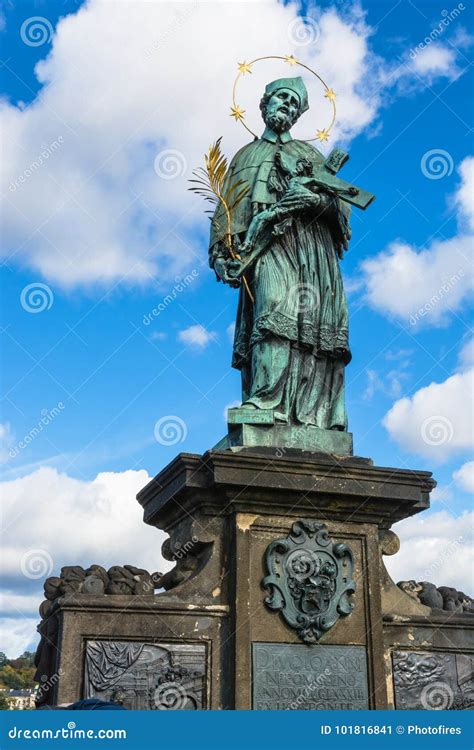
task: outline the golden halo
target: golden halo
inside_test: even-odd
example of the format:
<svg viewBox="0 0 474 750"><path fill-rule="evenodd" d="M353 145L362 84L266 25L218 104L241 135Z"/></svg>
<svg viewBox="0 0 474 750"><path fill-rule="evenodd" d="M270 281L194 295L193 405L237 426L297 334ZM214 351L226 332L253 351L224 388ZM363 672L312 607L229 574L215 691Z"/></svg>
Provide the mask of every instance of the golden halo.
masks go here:
<svg viewBox="0 0 474 750"><path fill-rule="evenodd" d="M298 139L308 142L316 140L323 142L329 140L330 132L336 120L336 105L335 103L336 95L333 89L329 87L319 74L306 65L296 59L293 55L277 56L272 56L258 57L250 62L238 63L238 73L233 85L233 105L231 108L231 116L235 117L236 122L241 122L245 129L256 138L258 138L257 134L252 131L245 122L245 111L237 103L236 99L237 85L241 77L247 73L252 73L252 66L261 61L273 59L278 60L282 60L291 66L299 66L305 69L315 76L323 85L325 89L325 97L332 103L333 113L332 119L328 127L321 130L317 130L316 136L308 139Z"/></svg>

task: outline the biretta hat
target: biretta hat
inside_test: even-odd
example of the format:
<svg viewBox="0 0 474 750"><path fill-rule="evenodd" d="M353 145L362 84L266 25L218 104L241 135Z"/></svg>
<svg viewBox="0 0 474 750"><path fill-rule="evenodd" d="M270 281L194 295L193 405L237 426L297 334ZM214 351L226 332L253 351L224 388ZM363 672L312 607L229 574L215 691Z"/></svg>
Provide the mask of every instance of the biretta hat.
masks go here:
<svg viewBox="0 0 474 750"><path fill-rule="evenodd" d="M271 95L281 89L288 89L294 92L299 97L300 103L300 112L301 114L309 108L308 101L308 95L307 90L302 78L299 76L297 77L276 79L265 86L265 94Z"/></svg>

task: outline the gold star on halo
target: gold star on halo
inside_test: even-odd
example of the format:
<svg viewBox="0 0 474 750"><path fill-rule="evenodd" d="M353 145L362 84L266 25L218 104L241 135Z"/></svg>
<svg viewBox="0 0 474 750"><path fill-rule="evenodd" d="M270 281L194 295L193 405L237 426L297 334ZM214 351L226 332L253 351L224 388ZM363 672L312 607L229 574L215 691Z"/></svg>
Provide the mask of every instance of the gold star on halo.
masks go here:
<svg viewBox="0 0 474 750"><path fill-rule="evenodd" d="M296 59L293 55L286 55L285 58L285 62L289 64L291 66L297 65L298 61Z"/></svg>
<svg viewBox="0 0 474 750"><path fill-rule="evenodd" d="M328 88L324 95L324 96L330 100L333 101L336 99L336 94L332 88Z"/></svg>
<svg viewBox="0 0 474 750"><path fill-rule="evenodd" d="M239 63L238 62L238 67L239 73L243 74L252 72L251 68L251 64L248 63L244 61L245 62Z"/></svg>
<svg viewBox="0 0 474 750"><path fill-rule="evenodd" d="M330 135L328 130L326 129L321 129L323 130L318 130L317 133L316 138L320 140L321 142L325 142L328 141Z"/></svg>
<svg viewBox="0 0 474 750"><path fill-rule="evenodd" d="M236 107L231 107L231 115L229 115L234 117L236 121L243 121L245 112L239 105L234 106Z"/></svg>

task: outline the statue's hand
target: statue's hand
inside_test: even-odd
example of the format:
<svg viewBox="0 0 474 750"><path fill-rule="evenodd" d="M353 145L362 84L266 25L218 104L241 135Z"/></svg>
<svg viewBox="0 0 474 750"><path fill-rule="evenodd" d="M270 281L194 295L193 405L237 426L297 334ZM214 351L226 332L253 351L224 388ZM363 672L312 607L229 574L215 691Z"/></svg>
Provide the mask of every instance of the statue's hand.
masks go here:
<svg viewBox="0 0 474 750"><path fill-rule="evenodd" d="M216 273L220 280L229 285L233 287L237 287L240 286L240 280L232 277L229 273L233 268L234 263L240 264L238 261L229 260L229 261L222 258L217 258L214 262L214 269Z"/></svg>
<svg viewBox="0 0 474 750"><path fill-rule="evenodd" d="M227 272L228 282L230 286L236 287L240 286L241 280L236 276L241 273L242 264L240 260L236 259L232 259L227 262Z"/></svg>
<svg viewBox="0 0 474 750"><path fill-rule="evenodd" d="M320 195L309 190L295 181L290 186L277 205L279 208L291 211L319 207L321 203L321 197Z"/></svg>

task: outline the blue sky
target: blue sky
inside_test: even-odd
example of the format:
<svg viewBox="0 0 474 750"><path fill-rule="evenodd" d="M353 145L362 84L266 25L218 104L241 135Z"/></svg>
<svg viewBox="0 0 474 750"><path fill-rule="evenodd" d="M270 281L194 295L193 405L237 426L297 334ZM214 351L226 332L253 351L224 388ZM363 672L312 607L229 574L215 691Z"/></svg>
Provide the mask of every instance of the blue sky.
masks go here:
<svg viewBox="0 0 474 750"><path fill-rule="evenodd" d="M216 35L226 32L225 46L216 48L214 64L195 40L213 6L145 4L130 22L128 3L29 2L3 4L1 108L7 134L4 145L6 168L2 187L7 217L3 234L3 447L7 527L5 619L18 626L7 646L13 651L29 644L27 626L34 624L41 579L23 576L21 562L31 549L42 549L56 572L63 564L91 562L96 548L90 542L88 493L99 490L115 508L108 519L112 539L120 503L134 505L134 492L181 451L203 453L225 434L224 408L240 398L239 374L230 368L231 338L237 295L217 282L207 266L207 223L200 200L187 192L187 181L209 144L222 134L229 158L249 138L227 115L235 63L256 55L292 53L315 66L341 96L337 141L352 154L342 176L374 192L378 198L366 213L352 216L353 240L342 266L348 292L353 360L347 370L347 407L357 455L371 456L377 465L433 470L441 489L424 521L407 521L402 541L418 550L431 550L412 574L403 560L393 567L398 576L416 577L429 569L438 549L461 537L459 560L466 550L472 478L466 381L472 349L472 286L467 269L473 223L469 190L472 185L472 41L467 31L472 20L471 3L447 5L444 0L287 5L239 3L225 17L221 7L212 12ZM74 502L87 509L68 551L48 529L48 514L64 514L65 525ZM178 417L181 442L163 446L154 435L157 420ZM302 138L325 115L321 91L312 87ZM435 582L469 587L453 556L449 569L436 571ZM47 310L30 312L27 287L43 283ZM172 149L177 179L160 176L160 155ZM23 26L31 17L42 17L43 44ZM126 533L128 562L142 563L142 551ZM54 416L24 448L25 438L53 408ZM171 293L173 298L147 326L143 320ZM258 124L257 98L249 88L249 105ZM257 31L243 33L250 13L254 12ZM35 518L44 537L24 528ZM176 287L188 273L193 277L182 292ZM293 36L298 21L309 38ZM279 67L262 75L277 77L285 73ZM409 320L428 303L427 315ZM158 532L145 529L149 545ZM139 527L139 507L132 516Z"/></svg>

